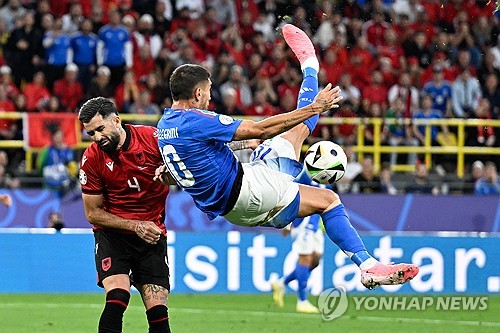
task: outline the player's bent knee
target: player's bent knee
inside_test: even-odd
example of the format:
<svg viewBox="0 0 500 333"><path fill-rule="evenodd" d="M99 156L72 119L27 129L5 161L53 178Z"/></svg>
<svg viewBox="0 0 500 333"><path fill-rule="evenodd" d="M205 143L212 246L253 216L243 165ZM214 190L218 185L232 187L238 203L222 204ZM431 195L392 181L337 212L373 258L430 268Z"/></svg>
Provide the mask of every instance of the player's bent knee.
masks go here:
<svg viewBox="0 0 500 333"><path fill-rule="evenodd" d="M106 303L112 303L116 304L121 305L124 309L127 308L130 298L130 291L119 288L117 288L111 290L107 292L106 297Z"/></svg>

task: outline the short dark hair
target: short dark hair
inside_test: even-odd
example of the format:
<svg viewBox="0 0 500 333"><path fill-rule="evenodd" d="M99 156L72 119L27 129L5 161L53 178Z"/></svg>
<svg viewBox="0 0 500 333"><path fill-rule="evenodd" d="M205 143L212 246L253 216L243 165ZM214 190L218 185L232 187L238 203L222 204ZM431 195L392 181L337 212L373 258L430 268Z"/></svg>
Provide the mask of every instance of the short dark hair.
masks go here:
<svg viewBox="0 0 500 333"><path fill-rule="evenodd" d="M106 118L112 114L118 115L117 109L113 102L109 99L104 97L97 97L90 99L82 105L78 115L78 118L81 122L86 123L90 122L93 117L98 113L104 118Z"/></svg>
<svg viewBox="0 0 500 333"><path fill-rule="evenodd" d="M175 69L170 78L170 88L173 101L183 100L187 100L193 97L194 90L196 89L199 84L209 80L210 79L210 75L209 71L205 68L199 65L189 64L182 65Z"/></svg>

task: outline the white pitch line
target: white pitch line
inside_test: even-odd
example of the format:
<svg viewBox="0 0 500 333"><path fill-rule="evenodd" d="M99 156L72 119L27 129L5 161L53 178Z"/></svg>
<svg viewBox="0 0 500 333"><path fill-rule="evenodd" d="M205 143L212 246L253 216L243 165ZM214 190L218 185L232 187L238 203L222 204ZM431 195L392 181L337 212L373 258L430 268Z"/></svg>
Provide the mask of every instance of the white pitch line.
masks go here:
<svg viewBox="0 0 500 333"><path fill-rule="evenodd" d="M492 327L500 327L500 322L471 321L416 318L394 317L357 316L343 316L335 320L358 320L380 322L393 322L416 323L422 323L436 325L458 325ZM224 315L241 315L241 314L260 317L263 316L275 315L281 317L308 319L312 319L316 320L320 319L319 315L295 313L279 312L253 311L237 310L221 310L207 309L185 308L171 307L172 312L189 313L206 313ZM0 303L0 308L35 307L60 308L81 308L102 309L105 304L77 303L28 303L17 302L13 303ZM143 306L137 306L129 305L128 308L143 310Z"/></svg>

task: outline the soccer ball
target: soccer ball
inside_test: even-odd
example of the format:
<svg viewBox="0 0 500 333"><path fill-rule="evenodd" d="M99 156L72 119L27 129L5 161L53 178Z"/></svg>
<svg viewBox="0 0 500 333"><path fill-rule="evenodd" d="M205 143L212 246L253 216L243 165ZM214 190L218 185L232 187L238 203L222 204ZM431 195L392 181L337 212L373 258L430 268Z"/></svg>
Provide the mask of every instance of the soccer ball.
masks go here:
<svg viewBox="0 0 500 333"><path fill-rule="evenodd" d="M306 171L310 178L317 183L326 184L331 184L341 179L345 175L347 164L347 158L343 149L338 145L330 141L321 141L312 145L308 150L305 156L304 163Z"/></svg>

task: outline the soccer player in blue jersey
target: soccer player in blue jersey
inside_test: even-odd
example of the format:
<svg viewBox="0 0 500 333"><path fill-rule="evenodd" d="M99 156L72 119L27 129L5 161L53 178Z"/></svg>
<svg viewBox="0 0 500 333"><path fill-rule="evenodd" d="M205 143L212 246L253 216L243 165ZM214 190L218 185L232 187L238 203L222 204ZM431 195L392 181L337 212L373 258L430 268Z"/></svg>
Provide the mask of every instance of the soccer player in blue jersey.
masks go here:
<svg viewBox="0 0 500 333"><path fill-rule="evenodd" d="M234 224L245 226L268 226L282 228L297 218L320 213L327 235L361 268L362 282L369 289L388 284L402 284L413 278L418 272L418 268L410 264L384 265L369 255L360 237L350 223L339 196L330 190L298 184L293 181L293 173L279 172L294 168L292 160L296 159L304 137L314 129L320 113L337 107L340 100L340 89L329 84L317 94L317 78L319 66L313 45L305 33L292 25L288 24L283 27L284 38L300 61L304 78L299 96L299 108L290 112L270 117L257 122L249 120L236 120L231 117L208 111L211 83L210 74L203 66L189 64L178 67L171 76L170 85L173 101L172 108L166 109L158 125L158 142L166 167L179 186L191 195L196 205L212 219L221 215ZM237 160L228 144L232 141L275 138L268 145L274 143L291 148L285 157L273 149L268 154L277 153L277 157L269 160L258 160L242 164Z"/></svg>
<svg viewBox="0 0 500 333"><path fill-rule="evenodd" d="M324 239L323 232L320 227L320 216L317 214L303 218L299 218L293 221L290 228L283 228L282 233L285 237L290 233L293 240L293 250L299 255L294 271L272 283L273 299L279 307L284 307L284 300L285 286L296 279L298 284L297 293L298 298L296 305L296 311L306 313L319 313L319 309L308 301L307 296L307 287L309 278L312 271L318 266L324 251ZM316 186L320 186L312 182L308 175L303 171L298 177L296 181L302 184Z"/></svg>

